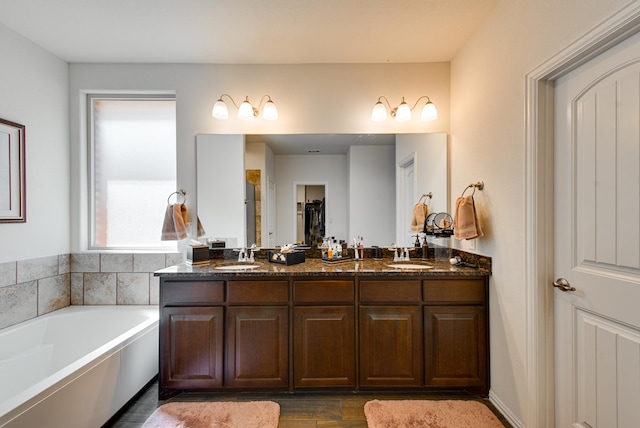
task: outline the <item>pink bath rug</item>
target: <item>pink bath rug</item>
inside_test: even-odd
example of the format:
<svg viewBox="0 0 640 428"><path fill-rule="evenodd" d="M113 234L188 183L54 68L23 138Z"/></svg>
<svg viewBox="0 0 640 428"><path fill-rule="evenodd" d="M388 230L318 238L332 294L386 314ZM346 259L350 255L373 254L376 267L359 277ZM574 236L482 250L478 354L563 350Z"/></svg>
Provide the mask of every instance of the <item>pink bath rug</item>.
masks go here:
<svg viewBox="0 0 640 428"><path fill-rule="evenodd" d="M496 417L488 407L478 401L454 400L374 400L366 403L364 409L368 427L373 428L503 428L504 426Z"/></svg>
<svg viewBox="0 0 640 428"><path fill-rule="evenodd" d="M277 428L279 419L280 407L277 403L268 401L253 401L251 402L173 402L162 405L149 417L142 428Z"/></svg>

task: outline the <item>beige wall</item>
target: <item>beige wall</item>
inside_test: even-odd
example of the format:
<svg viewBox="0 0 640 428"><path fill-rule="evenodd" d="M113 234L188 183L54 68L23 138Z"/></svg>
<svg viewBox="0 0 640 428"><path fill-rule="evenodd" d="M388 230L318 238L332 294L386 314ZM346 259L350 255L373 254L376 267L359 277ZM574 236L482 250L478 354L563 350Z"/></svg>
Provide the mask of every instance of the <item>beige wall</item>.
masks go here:
<svg viewBox="0 0 640 428"><path fill-rule="evenodd" d="M86 191L82 184L86 173L86 145L84 140L82 91L161 91L175 93L177 102L178 187L187 190L187 205L190 210L196 209L195 198L188 196L196 194L196 165L194 135L199 134L340 133L392 133L449 132L449 63L431 63L427 64L325 64L303 65L216 65L170 64L142 65L120 64L70 64L71 181L72 251L83 251L86 243ZM256 105L263 94L271 95L279 111L280 119L276 122L260 120L248 122L231 117L227 122L211 118L211 107L222 93L228 93L238 101L247 96ZM439 116L436 121L427 123L416 120L400 123L390 120L383 122L372 122L370 117L372 108L380 95L385 95L396 106L403 96L412 104L422 95L428 95L438 108Z"/></svg>
<svg viewBox="0 0 640 428"><path fill-rule="evenodd" d="M476 193L476 201L486 236L477 242L477 251L493 257L493 275L491 281L491 395L526 426L528 401L526 329L527 308L525 282L525 75L593 28L624 5L632 2L621 0L502 0L481 27L451 63L451 185L452 203L466 185L479 180L485 181L485 190Z"/></svg>
<svg viewBox="0 0 640 428"><path fill-rule="evenodd" d="M3 59L0 68L0 118L25 125L26 193L26 223L0 224L0 263L61 254L69 252L69 183L68 64L4 26L0 23L0 49Z"/></svg>

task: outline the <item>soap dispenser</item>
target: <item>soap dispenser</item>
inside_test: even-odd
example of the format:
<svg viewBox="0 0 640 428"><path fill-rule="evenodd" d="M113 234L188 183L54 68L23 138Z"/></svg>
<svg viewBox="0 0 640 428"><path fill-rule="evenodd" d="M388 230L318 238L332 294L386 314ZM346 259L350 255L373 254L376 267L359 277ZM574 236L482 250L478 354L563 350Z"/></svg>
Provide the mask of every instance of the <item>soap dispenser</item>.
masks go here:
<svg viewBox="0 0 640 428"><path fill-rule="evenodd" d="M428 253L429 247L427 242L426 235L423 240L422 249L422 260L427 260L428 258Z"/></svg>

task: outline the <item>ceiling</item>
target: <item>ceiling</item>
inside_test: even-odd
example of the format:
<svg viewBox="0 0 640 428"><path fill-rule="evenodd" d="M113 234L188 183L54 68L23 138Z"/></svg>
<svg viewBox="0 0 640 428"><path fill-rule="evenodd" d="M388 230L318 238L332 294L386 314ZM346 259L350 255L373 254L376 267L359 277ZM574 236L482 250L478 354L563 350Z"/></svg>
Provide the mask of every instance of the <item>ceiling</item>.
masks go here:
<svg viewBox="0 0 640 428"><path fill-rule="evenodd" d="M450 61L499 0L54 0L0 0L0 22L69 63L190 63L245 64L323 63L413 63Z"/></svg>

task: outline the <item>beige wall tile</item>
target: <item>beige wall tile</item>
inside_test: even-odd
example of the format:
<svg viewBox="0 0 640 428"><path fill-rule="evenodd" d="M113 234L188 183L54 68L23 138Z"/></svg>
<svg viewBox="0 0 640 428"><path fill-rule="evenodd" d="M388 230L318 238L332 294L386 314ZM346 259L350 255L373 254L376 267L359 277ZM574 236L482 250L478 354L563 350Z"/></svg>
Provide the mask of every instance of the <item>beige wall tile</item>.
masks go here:
<svg viewBox="0 0 640 428"><path fill-rule="evenodd" d="M133 254L101 254L100 259L100 272L133 272Z"/></svg>
<svg viewBox="0 0 640 428"><path fill-rule="evenodd" d="M64 274L48 278L41 279L37 281L38 287L38 315L42 315L70 305L70 274Z"/></svg>
<svg viewBox="0 0 640 428"><path fill-rule="evenodd" d="M9 285L13 285L17 283L17 262L7 262L5 263L0 263L0 287L8 286Z"/></svg>
<svg viewBox="0 0 640 428"><path fill-rule="evenodd" d="M160 281L159 277L154 276L151 272L149 275L150 286L149 289L149 294L150 302L148 302L152 305L158 305L159 303L159 285Z"/></svg>
<svg viewBox="0 0 640 428"><path fill-rule="evenodd" d="M84 273L84 305L116 305L116 285L117 273Z"/></svg>
<svg viewBox="0 0 640 428"><path fill-rule="evenodd" d="M70 278L71 286L70 284L71 292L71 305L84 305L84 273L71 273Z"/></svg>
<svg viewBox="0 0 640 428"><path fill-rule="evenodd" d="M117 305L149 305L149 273L117 273Z"/></svg>
<svg viewBox="0 0 640 428"><path fill-rule="evenodd" d="M29 281L29 282L17 284L0 288L0 328L7 327L37 316L37 281Z"/></svg>
<svg viewBox="0 0 640 428"><path fill-rule="evenodd" d="M100 254L79 253L77 254L71 254L71 272L100 272Z"/></svg>
<svg viewBox="0 0 640 428"><path fill-rule="evenodd" d="M58 260L59 264L58 272L59 274L63 274L71 272L71 255L69 254L63 254L58 256Z"/></svg>
<svg viewBox="0 0 640 428"><path fill-rule="evenodd" d="M184 255L181 253L167 253L165 259L165 267L171 266L174 265L184 262Z"/></svg>
<svg viewBox="0 0 640 428"><path fill-rule="evenodd" d="M153 272L157 270L165 268L165 254L134 254L133 272Z"/></svg>
<svg viewBox="0 0 640 428"><path fill-rule="evenodd" d="M58 271L59 267L58 256L51 256L49 257L45 257L19 261L17 263L17 282L19 283L26 282L43 278L52 277L58 275Z"/></svg>

